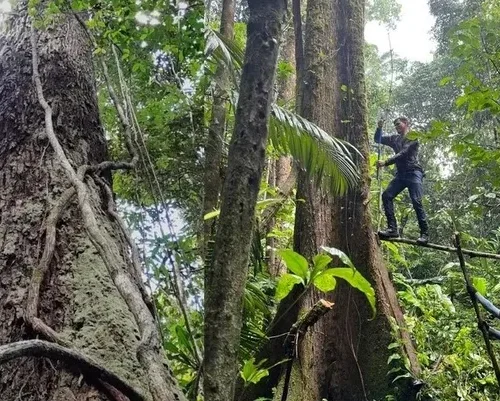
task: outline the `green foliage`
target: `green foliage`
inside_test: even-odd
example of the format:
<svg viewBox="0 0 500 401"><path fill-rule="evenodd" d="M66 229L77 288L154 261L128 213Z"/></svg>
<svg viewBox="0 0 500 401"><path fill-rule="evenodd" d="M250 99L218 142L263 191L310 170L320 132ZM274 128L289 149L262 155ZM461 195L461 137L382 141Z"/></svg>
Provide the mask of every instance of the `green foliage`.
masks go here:
<svg viewBox="0 0 500 401"><path fill-rule="evenodd" d="M285 263L288 269L298 276L304 280L304 282L308 281L309 277L309 266L307 260L301 255L291 250L280 250L279 254Z"/></svg>
<svg viewBox="0 0 500 401"><path fill-rule="evenodd" d="M336 278L341 278L365 295L375 315L376 309L375 291L369 282L357 271L349 257L343 252L335 248L327 247L321 248L327 253L340 259L348 268L339 267L333 268L327 268L333 259L329 255L323 254L319 254L314 257L312 267L303 256L291 250L282 250L279 253L288 269L295 274L287 273L281 276L277 285L276 296L279 301L288 295L288 294L296 284L302 284L306 290L311 285L324 292L328 292L333 291L336 287Z"/></svg>
<svg viewBox="0 0 500 401"><path fill-rule="evenodd" d="M296 284L305 284L303 278L293 274L283 274L279 280L276 289L276 300L279 301L286 297L292 289Z"/></svg>
<svg viewBox="0 0 500 401"><path fill-rule="evenodd" d="M367 20L374 20L385 25L389 28L395 29L397 23L400 19L401 5L397 0L369 0L367 3Z"/></svg>
<svg viewBox="0 0 500 401"><path fill-rule="evenodd" d="M311 122L274 104L272 108L272 115L269 126L270 142L276 149L292 156L316 182L334 194L342 194L355 185L359 177L358 169L352 158L352 154L361 155L353 146L330 135Z"/></svg>
<svg viewBox="0 0 500 401"><path fill-rule="evenodd" d="M241 372L240 370L240 375L244 381L245 385L246 386L250 384L255 384L259 382L263 378L269 375L269 370L260 368L266 361L265 359L261 361L257 364L255 364L255 360L256 359L252 358L244 362Z"/></svg>
<svg viewBox="0 0 500 401"><path fill-rule="evenodd" d="M293 74L295 73L295 67L287 61L281 60L278 62L277 71L277 79L282 80L284 80L288 78Z"/></svg>

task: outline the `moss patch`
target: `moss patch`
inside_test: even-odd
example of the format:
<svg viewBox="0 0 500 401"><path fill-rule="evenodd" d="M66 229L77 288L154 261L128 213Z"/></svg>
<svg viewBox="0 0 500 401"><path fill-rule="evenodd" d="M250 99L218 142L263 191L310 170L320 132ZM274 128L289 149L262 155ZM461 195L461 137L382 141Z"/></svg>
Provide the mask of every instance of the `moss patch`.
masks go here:
<svg viewBox="0 0 500 401"><path fill-rule="evenodd" d="M148 386L141 368L136 356L136 351L140 337L138 329L131 314L108 274L105 266L90 240L82 237L81 245L73 259L71 273L62 279L67 282L73 293L71 306L68 312L70 314L64 334L74 345L105 366L128 381L146 394Z"/></svg>

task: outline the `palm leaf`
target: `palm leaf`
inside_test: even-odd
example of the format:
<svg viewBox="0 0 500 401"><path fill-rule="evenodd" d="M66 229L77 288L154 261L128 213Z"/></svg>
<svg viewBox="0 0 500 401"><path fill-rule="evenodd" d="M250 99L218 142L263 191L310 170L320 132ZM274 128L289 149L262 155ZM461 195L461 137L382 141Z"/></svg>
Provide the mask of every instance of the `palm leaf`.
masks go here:
<svg viewBox="0 0 500 401"><path fill-rule="evenodd" d="M361 156L357 149L348 143L332 136L313 123L302 117L273 103L269 127L271 144L282 153L291 155L317 184L335 194L342 194L355 185L359 178L358 168L353 160L353 155ZM224 37L214 30L207 29L206 34L207 41L206 53L212 56L215 61L226 66L232 74L236 88L244 59L244 53L235 42ZM230 96L232 102L237 103L238 92Z"/></svg>
<svg viewBox="0 0 500 401"><path fill-rule="evenodd" d="M226 38L218 32L207 27L205 34L206 45L205 48L205 55L212 58L217 64L225 66L230 73L232 80L236 87L238 86L244 59L244 51L237 45L235 41Z"/></svg>
<svg viewBox="0 0 500 401"><path fill-rule="evenodd" d="M291 155L316 183L336 194L342 194L355 185L359 178L359 171L353 160L355 154L362 157L358 150L348 143L332 136L310 121L273 103L271 117L269 124L270 140L275 148L283 153Z"/></svg>

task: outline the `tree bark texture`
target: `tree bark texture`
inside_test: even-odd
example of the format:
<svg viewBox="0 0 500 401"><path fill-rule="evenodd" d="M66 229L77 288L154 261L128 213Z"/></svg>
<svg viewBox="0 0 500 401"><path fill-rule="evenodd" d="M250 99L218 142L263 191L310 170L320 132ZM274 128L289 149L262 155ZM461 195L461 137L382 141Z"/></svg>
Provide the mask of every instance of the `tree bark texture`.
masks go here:
<svg viewBox="0 0 500 401"><path fill-rule="evenodd" d="M333 77L334 69L335 45L333 35L333 6L331 0L307 1L304 48L303 57L296 58L298 66L303 68L298 85L299 93L297 97L299 104L299 111L302 116L317 124L327 132L336 134L332 111L334 106L335 90ZM323 245L332 245L332 196L321 190L312 182L304 171L299 171L295 229L294 250L310 260L318 253ZM294 363L288 396L289 400L306 400L310 401L322 399L320 385L325 377L317 376L324 350L317 341L328 334L322 330L322 320L331 318L336 312L337 304L332 311L308 331L299 348L298 361ZM300 310L310 310L322 296L318 291L311 289L297 305ZM327 299L332 299L331 294Z"/></svg>
<svg viewBox="0 0 500 401"><path fill-rule="evenodd" d="M334 101L333 86L330 78L333 73L333 64L331 59L327 60L325 55L333 53L333 41L331 33L333 29L332 18L328 19L327 16L332 14L331 0L316 0L308 2L305 41L305 57L296 57L296 69L300 78L300 70L303 70L302 79L296 84L300 91L297 95L298 102L297 106L299 114L320 126L328 132L332 132L334 124L331 120L331 111ZM331 201L328 195L320 193L304 171L298 171L297 201L294 234L294 250L310 259L317 253L322 245L330 244L331 226ZM303 287L295 286L289 295L280 302L276 315L268 330L269 340L257 354L256 361L267 359L267 366L274 365L287 358L282 334L289 331L298 318L300 310L310 310L320 298L319 293L317 298L309 297L304 298ZM273 398L273 388L277 386L282 378L283 367L279 365L270 369L269 375L253 386L249 386L237 400L252 401L259 397ZM315 387L302 388L306 383L296 373L297 369L295 366L289 399L293 398L295 393L304 396L304 400L318 400L317 393L306 393ZM299 358L307 346L309 336L306 337L300 348ZM315 381L312 375L307 377L307 381ZM295 36L299 31L296 18ZM307 363L314 363L312 358ZM297 6L297 0L293 3ZM309 350L307 355L311 356Z"/></svg>
<svg viewBox="0 0 500 401"><path fill-rule="evenodd" d="M7 34L0 37L0 197L0 345L38 337L26 321L28 290L44 250L48 215L71 185L63 168L47 139L44 112L37 97L33 81L32 48L30 41L30 18L23 14L13 21ZM124 379L148 398L152 400L149 379L137 355L141 335L137 322L86 231L75 195L58 220L54 253L42 283L39 303L35 309L39 318L72 347ZM107 159L106 141L99 117L91 56L92 50L81 26L73 17L61 18L47 29L38 33L37 51L39 58L39 72L45 98L53 110L52 121L57 138L74 169L84 164L95 165ZM116 399L102 383L88 375L81 376L78 366L67 366L61 362L27 357L0 365L0 400L52 401L73 400L97 401ZM88 200L101 228L109 235L111 245L117 249L122 261L119 270L131 265L126 240L119 227L107 214L105 196L91 177L86 177ZM185 400L166 369L162 374L167 379L164 384L168 400Z"/></svg>
<svg viewBox="0 0 500 401"><path fill-rule="evenodd" d="M248 268L250 245L254 226L256 202L265 161L265 153L268 131L267 127L270 110L281 28L286 7L286 0L248 0L250 15L247 30L247 43L234 131L228 155L228 167L222 194L221 212L218 224L213 264L208 273L205 297L205 347L204 370L204 392L206 401L227 401L233 399L237 368L237 359L242 321L242 301Z"/></svg>
<svg viewBox="0 0 500 401"><path fill-rule="evenodd" d="M226 120L228 93L230 86L229 70L221 63L217 68L214 78L213 98L211 123L208 132L207 142L205 148L205 167L204 184L203 211L203 216L217 208L219 204L219 199L222 183L222 178L221 174L223 153L223 146L226 135ZM233 40L234 32L235 0L223 0L220 33L229 40ZM208 241L212 238L215 231L215 219L203 221L203 246L205 254Z"/></svg>
<svg viewBox="0 0 500 401"><path fill-rule="evenodd" d="M271 160L270 165L270 171L268 183L271 187L276 187L281 192L285 192L284 189L291 174L292 174L293 164L292 158L288 156L281 156L276 160ZM283 77L279 77L277 81L278 96L277 100L279 104L283 104L286 108L294 104L295 94L296 77L295 72ZM293 26L289 25L287 30L283 34L282 44L280 47L280 60L293 65L295 60L295 40ZM277 277L282 271L284 265L277 260L274 249L278 243L274 237L266 237L268 270L272 277ZM267 230L266 235L273 229L276 224L276 219L272 218ZM291 195L284 193L288 196Z"/></svg>
<svg viewBox="0 0 500 401"><path fill-rule="evenodd" d="M347 401L383 399L394 387L388 374L391 367L386 363L392 351L387 348L395 340L391 331L391 319L395 320L403 346L401 350L404 356L408 358L414 375L419 375L419 366L413 344L405 326L403 314L399 305L394 287L390 279L374 234L368 206L370 182L369 169L369 142L367 128L367 117L363 51L364 41L364 0L333 0L335 29L334 33L336 53L334 60L335 70L335 104L332 111L336 125L334 130L340 138L350 142L360 151L364 158L357 161L361 171L361 181L358 187L348 192L346 196L335 199L333 214L333 245L348 254L356 267L371 283L376 291L377 303L377 317L369 321L371 314L367 302L361 294L344 283L340 283L334 294L334 314L318 323L318 332L329 333L326 335L317 334L316 339L323 351L317 365L321 396L331 400ZM411 399L411 380L401 384L405 400Z"/></svg>

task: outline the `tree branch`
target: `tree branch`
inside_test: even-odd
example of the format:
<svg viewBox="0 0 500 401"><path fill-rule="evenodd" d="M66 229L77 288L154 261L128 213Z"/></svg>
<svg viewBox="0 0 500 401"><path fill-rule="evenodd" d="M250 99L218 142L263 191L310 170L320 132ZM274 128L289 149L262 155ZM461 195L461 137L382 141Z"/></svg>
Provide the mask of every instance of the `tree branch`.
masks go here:
<svg viewBox="0 0 500 401"><path fill-rule="evenodd" d="M333 309L334 304L323 299L320 299L311 309L292 326L288 333L283 346L287 349L295 349L298 345L298 339L302 338L306 332L308 328L312 326L322 317L327 313ZM292 355L297 355L294 351Z"/></svg>
<svg viewBox="0 0 500 401"><path fill-rule="evenodd" d="M39 263L33 270L28 292L25 320L32 328L36 332L42 335L47 339L67 347L69 344L56 332L38 317L38 310L41 285L52 260L55 248L57 231L56 227L61 215L76 192L73 186L64 192L59 200L50 213L45 224L45 245L43 253Z"/></svg>
<svg viewBox="0 0 500 401"><path fill-rule="evenodd" d="M286 401L288 396L289 387L293 362L297 355L297 351L300 343L308 328L315 324L318 320L333 308L334 304L323 299L322 299L314 305L309 311L292 326L288 333L284 343L284 347L288 356L291 358L287 364L282 396L281 397L281 401Z"/></svg>
<svg viewBox="0 0 500 401"><path fill-rule="evenodd" d="M486 348L494 369L498 385L500 385L500 369L489 338L489 328L487 324L483 319L479 308L477 300L474 294L474 290L470 276L467 270L464 258L464 253L461 248L460 235L457 231L455 234L455 245L461 268L466 284L476 315L479 328L482 333Z"/></svg>
<svg viewBox="0 0 500 401"><path fill-rule="evenodd" d="M430 243L424 244L420 243L415 240L412 240L404 238L384 238L378 237L383 241L401 243L439 250L443 251L456 253L458 248L451 247L435 244ZM490 253L485 252L462 249L462 253L471 257L481 257L500 260L500 254L496 254Z"/></svg>
<svg viewBox="0 0 500 401"><path fill-rule="evenodd" d="M21 357L43 357L64 362L69 366L75 367L83 373L102 382L109 384L128 397L130 401L146 401L144 396L118 376L105 368L101 366L88 357L78 352L56 344L40 340L28 340L7 344L0 347L0 365Z"/></svg>

